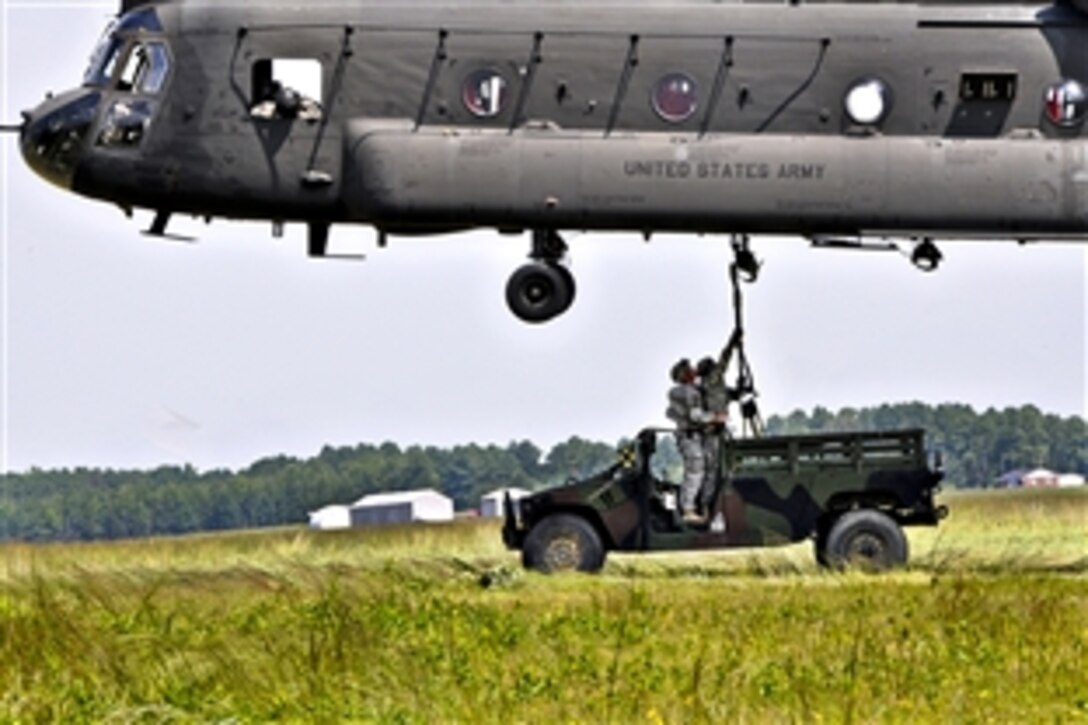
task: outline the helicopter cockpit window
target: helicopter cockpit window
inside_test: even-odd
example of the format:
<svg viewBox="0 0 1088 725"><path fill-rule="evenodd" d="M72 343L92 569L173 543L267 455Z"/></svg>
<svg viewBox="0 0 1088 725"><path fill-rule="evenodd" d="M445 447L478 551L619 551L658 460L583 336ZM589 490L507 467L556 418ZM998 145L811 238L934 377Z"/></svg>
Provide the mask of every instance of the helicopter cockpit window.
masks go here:
<svg viewBox="0 0 1088 725"><path fill-rule="evenodd" d="M154 94L160 91L164 83L170 67L168 54L163 44L156 42L136 44L129 54L117 82L118 90L126 92L137 92L145 94Z"/></svg>
<svg viewBox="0 0 1088 725"><path fill-rule="evenodd" d="M256 120L289 120L298 119L312 123L322 119L322 67L320 61L313 59L296 59L279 58L258 60L252 70L252 88L250 114Z"/></svg>
<svg viewBox="0 0 1088 725"><path fill-rule="evenodd" d="M149 43L144 46L146 50L149 62L149 67L140 84L139 92L147 94L156 94L162 89L170 68L169 56L164 45L160 43Z"/></svg>
<svg viewBox="0 0 1088 725"><path fill-rule="evenodd" d="M149 66L146 52L142 45L136 45L129 54L117 82L117 89L121 91L130 92L134 90Z"/></svg>
<svg viewBox="0 0 1088 725"><path fill-rule="evenodd" d="M105 116L97 141L98 145L110 147L135 147L143 140L154 112L154 104L147 100L135 98L126 98L112 103Z"/></svg>
<svg viewBox="0 0 1088 725"><path fill-rule="evenodd" d="M114 22L107 27L91 55L88 67L84 76L84 85L95 86L105 86L111 79L118 56L123 46L123 40L115 36L116 23Z"/></svg>

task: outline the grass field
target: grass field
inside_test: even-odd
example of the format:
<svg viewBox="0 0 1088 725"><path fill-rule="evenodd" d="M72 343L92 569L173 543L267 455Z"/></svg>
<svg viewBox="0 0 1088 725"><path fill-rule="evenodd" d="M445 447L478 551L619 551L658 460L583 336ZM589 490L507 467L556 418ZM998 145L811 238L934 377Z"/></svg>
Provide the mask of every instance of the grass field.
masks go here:
<svg viewBox="0 0 1088 725"><path fill-rule="evenodd" d="M773 550L640 557L612 556L603 575L547 577L521 572L516 555L503 551L495 524L479 523L320 534L297 529L104 544L0 547L0 720L20 722L380 721L385 722L1088 722L1088 490L946 495L952 515L938 530L911 529L912 566L893 575L827 574L815 569L809 545Z"/></svg>

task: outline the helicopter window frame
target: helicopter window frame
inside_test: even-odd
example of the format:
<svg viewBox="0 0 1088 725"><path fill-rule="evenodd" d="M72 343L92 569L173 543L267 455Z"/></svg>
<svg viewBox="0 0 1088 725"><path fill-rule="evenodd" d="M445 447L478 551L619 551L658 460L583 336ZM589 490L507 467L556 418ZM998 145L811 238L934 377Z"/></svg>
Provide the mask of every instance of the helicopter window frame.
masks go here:
<svg viewBox="0 0 1088 725"><path fill-rule="evenodd" d="M155 7L148 7L133 10L123 15L114 22L114 30L119 31L134 31L163 32L163 28Z"/></svg>
<svg viewBox="0 0 1088 725"><path fill-rule="evenodd" d="M106 30L93 52L87 69L84 75L84 85L92 87L105 87L110 85L118 64L118 59L126 52L127 40L115 34L115 24L111 24Z"/></svg>

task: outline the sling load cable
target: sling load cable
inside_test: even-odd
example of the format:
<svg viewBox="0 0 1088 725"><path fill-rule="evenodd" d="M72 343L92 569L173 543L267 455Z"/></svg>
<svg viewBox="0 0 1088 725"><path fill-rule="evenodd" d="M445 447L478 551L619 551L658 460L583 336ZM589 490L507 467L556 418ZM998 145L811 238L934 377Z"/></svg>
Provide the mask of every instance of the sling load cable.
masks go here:
<svg viewBox="0 0 1088 725"><path fill-rule="evenodd" d="M762 266L752 253L747 235L734 235L732 242L734 260L729 267L734 313L734 329L719 359L720 369L724 371L728 369L735 354L738 365L738 371L735 385L730 391L730 398L738 403L742 417L741 436L758 438L765 436L766 428L757 403L758 392L756 388L754 374L746 352L743 307L743 284L751 284L757 281Z"/></svg>
<svg viewBox="0 0 1088 725"><path fill-rule="evenodd" d="M735 355L738 362L738 372L735 387L726 386L730 403L738 403L742 418L740 436L745 437L760 438L765 436L765 426L758 407L754 375L746 352L743 313L743 284L756 283L762 266L751 251L747 235L734 235L731 243L734 259L729 268L734 314L734 329L720 355L717 367L724 376ZM715 467L714 500L732 478L733 470L725 470L723 459ZM725 436L728 440L733 437L725 427Z"/></svg>

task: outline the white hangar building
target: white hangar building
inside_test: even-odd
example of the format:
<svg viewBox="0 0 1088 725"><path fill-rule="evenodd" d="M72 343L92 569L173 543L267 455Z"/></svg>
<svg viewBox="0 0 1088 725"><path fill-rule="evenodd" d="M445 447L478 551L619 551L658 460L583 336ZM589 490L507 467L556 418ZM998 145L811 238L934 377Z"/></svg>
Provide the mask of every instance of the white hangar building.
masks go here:
<svg viewBox="0 0 1088 725"><path fill-rule="evenodd" d="M432 489L378 494L365 496L350 506L350 526L363 526L379 524L403 524L417 522L441 522L452 521L454 517L453 500Z"/></svg>
<svg viewBox="0 0 1088 725"><path fill-rule="evenodd" d="M349 507L345 505L330 505L309 513L309 522L310 528L320 530L334 530L351 528L351 516Z"/></svg>
<svg viewBox="0 0 1088 725"><path fill-rule="evenodd" d="M513 502L530 495L531 492L524 489L516 488L503 488L491 492L481 497L480 516L487 518L504 517L504 502L505 496L508 492Z"/></svg>

